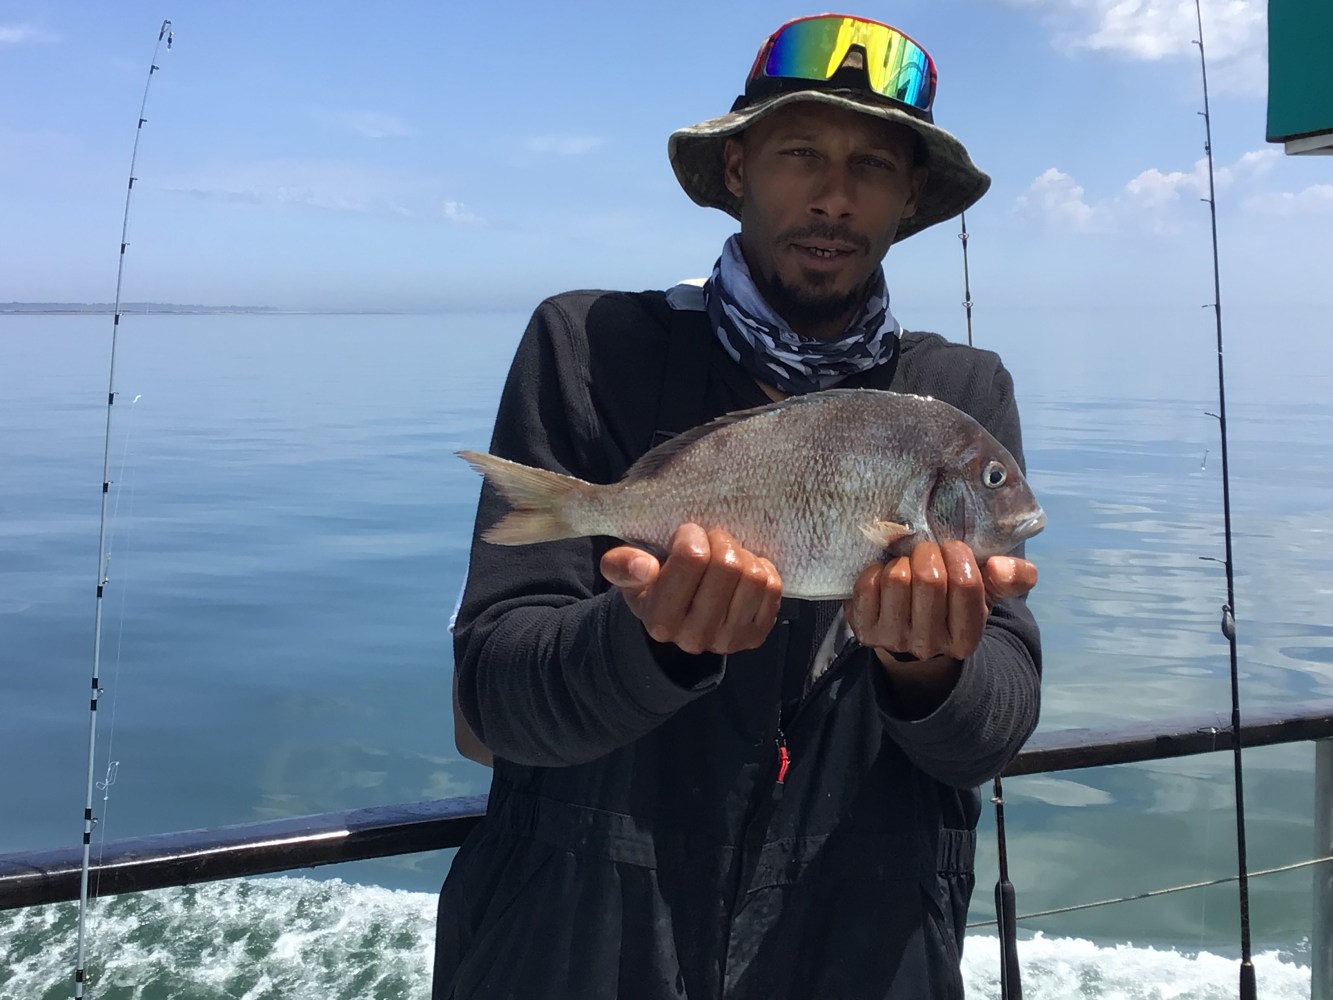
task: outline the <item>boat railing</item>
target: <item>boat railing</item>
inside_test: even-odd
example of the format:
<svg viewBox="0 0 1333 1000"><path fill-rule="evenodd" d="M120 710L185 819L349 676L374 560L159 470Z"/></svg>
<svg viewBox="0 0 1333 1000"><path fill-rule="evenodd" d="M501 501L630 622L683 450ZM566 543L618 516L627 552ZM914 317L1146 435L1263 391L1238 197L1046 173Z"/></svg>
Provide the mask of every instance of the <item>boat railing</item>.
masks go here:
<svg viewBox="0 0 1333 1000"><path fill-rule="evenodd" d="M486 796L470 796L342 811L110 841L100 845L91 872L95 895L106 896L458 847L485 812ZM1220 714L1101 729L1068 729L1035 734L1004 772L1005 777L1065 771L1229 751L1233 750L1233 733ZM1314 741L1314 859L1333 860L1333 699L1307 701L1299 710L1289 706L1248 709L1241 728L1242 746L1246 748ZM0 911L79 898L82 844L64 849L0 854ZM1333 862L1315 865L1311 946L1313 998L1333 998Z"/></svg>

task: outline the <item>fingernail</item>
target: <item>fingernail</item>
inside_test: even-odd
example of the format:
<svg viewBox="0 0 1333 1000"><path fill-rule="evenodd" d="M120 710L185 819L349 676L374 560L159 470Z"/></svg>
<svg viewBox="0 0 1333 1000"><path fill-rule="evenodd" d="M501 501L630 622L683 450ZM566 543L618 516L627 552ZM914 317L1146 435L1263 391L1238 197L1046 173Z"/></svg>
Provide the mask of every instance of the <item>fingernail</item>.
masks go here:
<svg viewBox="0 0 1333 1000"><path fill-rule="evenodd" d="M647 555L640 555L631 559L627 567L630 575L633 580L640 583L647 582L651 573L651 561Z"/></svg>

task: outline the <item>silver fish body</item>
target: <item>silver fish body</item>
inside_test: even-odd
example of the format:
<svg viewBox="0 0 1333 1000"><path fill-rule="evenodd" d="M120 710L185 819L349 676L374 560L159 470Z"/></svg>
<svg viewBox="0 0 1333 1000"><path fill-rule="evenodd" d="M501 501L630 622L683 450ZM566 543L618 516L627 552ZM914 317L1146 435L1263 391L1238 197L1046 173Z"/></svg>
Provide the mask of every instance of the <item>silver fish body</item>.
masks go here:
<svg viewBox="0 0 1333 1000"><path fill-rule="evenodd" d="M928 397L867 389L830 389L727 415L684 433L645 454L617 484L598 485L475 452L458 452L504 494L514 509L483 536L498 544L522 544L591 535L608 535L664 553L677 526L689 522L728 530L743 547L772 561L782 578L784 596L811 599L843 599L865 566L907 552L920 540L968 542L979 560L1007 552L1044 528L1046 518L1012 455L974 419L947 403Z"/></svg>

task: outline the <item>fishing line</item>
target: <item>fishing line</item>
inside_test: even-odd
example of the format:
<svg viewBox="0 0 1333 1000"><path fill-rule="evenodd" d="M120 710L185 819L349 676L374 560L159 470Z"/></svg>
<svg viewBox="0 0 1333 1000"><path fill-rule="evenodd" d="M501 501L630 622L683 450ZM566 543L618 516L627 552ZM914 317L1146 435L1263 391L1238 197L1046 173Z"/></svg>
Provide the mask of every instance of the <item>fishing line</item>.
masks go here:
<svg viewBox="0 0 1333 1000"><path fill-rule="evenodd" d="M117 641L111 683L112 698L107 736L106 757L108 761L104 779L96 783L98 788L103 791L102 811L95 821L99 844L98 855L98 873L89 894L92 898L100 895L101 865L109 823L110 788L116 781L120 764L114 757L114 745L119 689L119 680L124 638L128 588L121 587L117 626ZM130 403L130 417L126 422L126 430L117 478L116 500L110 518L112 526L120 523L120 505L128 481L129 493L127 516L132 522L135 491L133 480L127 480L128 457L134 426L133 417L141 395L136 394ZM109 532L106 562L108 578L115 556L115 534Z"/></svg>
<svg viewBox="0 0 1333 1000"><path fill-rule="evenodd" d="M131 157L118 260L109 366L99 525L97 576L85 803L84 807L74 997L79 1000L83 997L86 977L87 920L89 903L90 850L94 824L93 805L94 788L97 784L95 776L98 702L102 693L100 677L103 607L109 559L107 507L108 503L112 417L116 397L115 380L115 359L121 315L120 309L129 218L135 179L134 172L150 88L164 40L169 52L173 39L170 20L164 20L159 31L142 98ZM108 795L110 785L114 782L115 770L109 767L103 790Z"/></svg>
<svg viewBox="0 0 1333 1000"><path fill-rule="evenodd" d="M1126 895L1021 914L1017 919L1026 920L1070 913L1143 900L1204 888L1216 887L1238 881L1238 876L1230 875ZM1258 870L1249 873L1250 878L1284 873L1327 864L1333 864L1333 854ZM972 929L998 925L996 919L971 922L966 925L968 929Z"/></svg>
<svg viewBox="0 0 1333 1000"><path fill-rule="evenodd" d="M1000 931L999 938L1001 951L1000 974L1001 1000L1021 1000L1022 994L1020 966L1017 953L1016 904L1015 888L1009 878L1002 781L998 773L993 780L992 801L995 807L998 863L998 877L994 892L996 919ZM964 283L964 301L968 345L973 346L972 321L972 301L968 263L968 234L964 212L960 216L961 229L959 235L962 252Z"/></svg>
<svg viewBox="0 0 1333 1000"><path fill-rule="evenodd" d="M1218 394L1218 411L1215 415L1219 428L1225 554L1226 602L1221 609L1221 630L1229 645L1229 658L1237 852L1241 963L1239 978L1240 1000L1256 1000L1255 970L1252 963L1242 753L1243 734L1241 724L1234 594L1234 570L1229 487L1228 442L1226 414L1222 315L1213 151L1201 6L1201 0L1195 0L1201 73L1205 132L1205 149L1208 171L1208 197L1203 199L1209 206L1211 230L1214 294L1213 308L1215 316Z"/></svg>

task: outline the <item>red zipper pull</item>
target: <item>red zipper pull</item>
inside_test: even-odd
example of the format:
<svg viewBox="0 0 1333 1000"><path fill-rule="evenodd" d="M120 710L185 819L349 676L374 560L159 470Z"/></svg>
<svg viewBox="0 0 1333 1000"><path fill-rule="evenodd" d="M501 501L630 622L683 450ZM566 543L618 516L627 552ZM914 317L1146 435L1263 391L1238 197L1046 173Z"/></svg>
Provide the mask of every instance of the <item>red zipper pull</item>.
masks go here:
<svg viewBox="0 0 1333 1000"><path fill-rule="evenodd" d="M781 797L786 777L790 764L790 754L786 744L784 735L779 729L776 740L778 755L778 769L775 781L774 799Z"/></svg>

